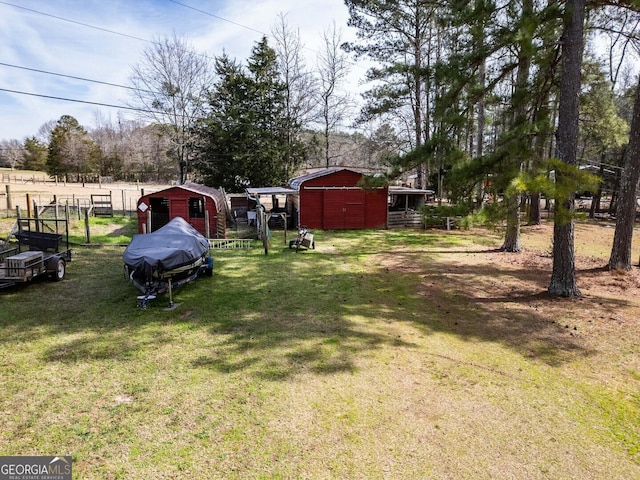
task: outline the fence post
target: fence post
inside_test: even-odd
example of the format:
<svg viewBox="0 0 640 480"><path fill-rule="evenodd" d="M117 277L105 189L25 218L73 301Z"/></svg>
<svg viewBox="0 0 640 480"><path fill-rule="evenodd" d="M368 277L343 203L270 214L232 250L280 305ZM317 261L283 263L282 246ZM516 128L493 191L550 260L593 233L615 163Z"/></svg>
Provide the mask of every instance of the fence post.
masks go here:
<svg viewBox="0 0 640 480"><path fill-rule="evenodd" d="M90 244L91 242L90 235L89 216L89 209L85 209L85 227L87 243Z"/></svg>
<svg viewBox="0 0 640 480"><path fill-rule="evenodd" d="M40 226L38 210L37 205L34 200L33 211L33 217L35 220L35 224L36 232L40 232L41 231ZM31 216L32 215L29 215L29 219Z"/></svg>
<svg viewBox="0 0 640 480"><path fill-rule="evenodd" d="M9 216L9 212L12 208L11 199L10 187L8 183L6 186L6 197L7 213L7 217Z"/></svg>

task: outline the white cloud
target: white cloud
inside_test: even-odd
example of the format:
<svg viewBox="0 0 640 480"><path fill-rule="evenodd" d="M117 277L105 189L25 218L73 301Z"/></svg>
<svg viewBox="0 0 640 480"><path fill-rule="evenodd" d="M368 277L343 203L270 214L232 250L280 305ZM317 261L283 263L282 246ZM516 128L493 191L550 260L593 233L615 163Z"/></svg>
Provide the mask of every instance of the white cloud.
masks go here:
<svg viewBox="0 0 640 480"><path fill-rule="evenodd" d="M174 32L188 41L199 51L211 56L219 55L224 51L244 64L256 42L265 34L270 34L279 13L286 13L288 26L299 30L307 55L308 66L312 66L321 47L322 32L335 21L346 37L349 33L346 24L348 13L342 0L231 0L218 2L187 0L179 1L227 20L222 20L166 0L87 0L83 1L61 0L6 0L19 8L0 2L0 42L3 46L0 62L8 64L125 85L133 65L138 62L143 51L149 44L136 38L151 40L170 35ZM115 116L117 110L59 100L47 99L0 91L0 139L22 138L36 134L42 124L66 114L75 116L82 125L91 128L97 109L103 110L105 115ZM0 88L107 104L123 105L128 92L124 89L33 72L0 65ZM95 26L101 29L91 28L80 24Z"/></svg>

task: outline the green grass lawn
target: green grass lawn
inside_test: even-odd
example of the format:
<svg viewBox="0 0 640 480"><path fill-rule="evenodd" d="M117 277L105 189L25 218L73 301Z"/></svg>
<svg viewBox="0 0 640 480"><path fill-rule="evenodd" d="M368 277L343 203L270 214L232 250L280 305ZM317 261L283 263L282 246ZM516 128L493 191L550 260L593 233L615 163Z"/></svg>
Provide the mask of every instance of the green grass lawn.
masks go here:
<svg viewBox="0 0 640 480"><path fill-rule="evenodd" d="M601 349L594 338L570 336L562 322L579 303L548 300L556 310L547 316L536 313L535 305L545 302L534 279L530 300L516 304L507 296L477 298L469 292L475 288L491 293L493 282L518 280L518 272L505 275L481 264L472 268L472 256L491 255L503 238L490 232L392 231L316 232L317 249L294 253L276 233L268 256L260 249L214 251L214 277L202 278L174 291L178 309L165 310L169 298L161 296L147 309L136 308L137 290L124 279L121 247L76 248L64 282L39 281L0 292L0 451L2 455L73 455L74 478L437 478L618 479L640 478L640 373L637 369L638 332L619 328Z"/></svg>

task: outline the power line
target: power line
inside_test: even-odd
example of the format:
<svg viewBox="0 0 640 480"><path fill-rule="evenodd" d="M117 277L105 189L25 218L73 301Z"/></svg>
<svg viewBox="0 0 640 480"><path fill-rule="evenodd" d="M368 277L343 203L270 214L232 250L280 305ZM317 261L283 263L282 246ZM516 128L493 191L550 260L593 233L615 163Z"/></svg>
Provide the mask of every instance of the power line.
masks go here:
<svg viewBox="0 0 640 480"><path fill-rule="evenodd" d="M243 28L260 34L269 37L273 37L273 34L266 33L243 24L233 21L227 19L216 15L206 11L199 9L175 0L168 0L168 1L192 10L212 17ZM301 47L317 54L322 54L322 52L304 45ZM347 60L347 63L351 66L355 65L356 63Z"/></svg>
<svg viewBox="0 0 640 480"><path fill-rule="evenodd" d="M86 104L121 109L137 111L145 113L157 114L162 115L166 115L166 113L162 112L127 106L109 104L97 102L93 102L84 100L72 99L68 98L34 93L14 90L0 87L0 91L43 98L65 101Z"/></svg>
<svg viewBox="0 0 640 480"><path fill-rule="evenodd" d="M229 20L206 11L202 10L196 8L183 3L179 2L175 0L167 0L181 6L195 11L212 17L229 23L251 31L264 35L269 36L269 35L261 31L245 25Z"/></svg>
<svg viewBox="0 0 640 480"><path fill-rule="evenodd" d="M161 45L161 42L146 39L139 37L93 25L77 21L36 10L24 7L0 0L0 4L2 4L24 10L33 13L78 25L112 34L117 35L155 45ZM215 58L203 53L196 52L196 54L202 57L210 59L215 59ZM186 5L184 6L188 8L193 8ZM222 19L232 23L235 23L228 20ZM247 29L251 27L243 27ZM241 26L240 24L236 24Z"/></svg>
<svg viewBox="0 0 640 480"><path fill-rule="evenodd" d="M15 65L0 62L0 65L18 69L20 69L55 76L67 78L89 82L94 83L137 91L149 93L154 94L159 94L159 92L150 91L150 90L139 89L134 87L106 82L91 79L69 75L58 73L51 72L27 67Z"/></svg>
<svg viewBox="0 0 640 480"><path fill-rule="evenodd" d="M2 4L34 13L66 22L86 27L129 38L148 43L154 43L152 41L131 35L111 30L77 21L65 18L51 14L28 8L0 0L0 4Z"/></svg>

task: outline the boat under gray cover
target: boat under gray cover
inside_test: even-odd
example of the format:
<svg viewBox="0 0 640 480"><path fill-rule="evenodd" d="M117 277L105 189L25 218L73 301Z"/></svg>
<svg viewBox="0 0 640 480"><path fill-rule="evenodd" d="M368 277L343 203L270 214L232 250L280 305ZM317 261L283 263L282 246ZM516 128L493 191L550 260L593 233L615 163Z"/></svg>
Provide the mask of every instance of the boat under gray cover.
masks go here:
<svg viewBox="0 0 640 480"><path fill-rule="evenodd" d="M130 243L123 253L123 260L131 278L142 289L143 285L165 279L183 272L192 268L197 268L205 262L209 251L209 241L193 227L180 217L176 217L159 229L151 233L134 235Z"/></svg>

